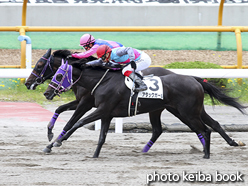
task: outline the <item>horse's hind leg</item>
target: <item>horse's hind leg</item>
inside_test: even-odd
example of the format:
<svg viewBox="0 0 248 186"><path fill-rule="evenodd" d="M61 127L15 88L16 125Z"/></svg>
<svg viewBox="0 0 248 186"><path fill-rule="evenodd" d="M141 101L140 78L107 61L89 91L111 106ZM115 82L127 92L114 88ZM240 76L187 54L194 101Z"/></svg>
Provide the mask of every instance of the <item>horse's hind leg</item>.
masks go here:
<svg viewBox="0 0 248 186"><path fill-rule="evenodd" d="M211 130L207 128L207 127L200 118L200 113L197 113L197 109L196 111L193 111L193 109L189 110L188 108L187 110L181 109L180 111L172 108L167 108L167 110L177 117L185 124L194 132L196 133L199 139L203 146L204 152L204 158L209 158L210 156L210 140ZM196 115L199 115L198 117L194 116Z"/></svg>
<svg viewBox="0 0 248 186"><path fill-rule="evenodd" d="M201 117L204 123L212 128L212 129L220 134L230 146L239 146L234 140L230 138L222 128L218 122L209 116L206 112L204 108L203 109L201 115Z"/></svg>
<svg viewBox="0 0 248 186"><path fill-rule="evenodd" d="M205 153L203 158L209 159L210 157L210 142L211 136L210 138L211 132L211 130L205 125L201 119L202 118L195 118L193 119L189 119L187 123L186 123L191 129L193 131L196 133L199 139L203 146L204 152Z"/></svg>
<svg viewBox="0 0 248 186"><path fill-rule="evenodd" d="M149 116L152 127L152 132L153 130L152 136L150 140L145 146L142 151L143 152L148 152L151 147L156 141L161 134L162 134L161 120L160 116L161 118L161 114L163 110L164 109L155 111L149 113Z"/></svg>
<svg viewBox="0 0 248 186"><path fill-rule="evenodd" d="M108 117L110 118L102 118L101 121L102 122L101 125L101 130L98 143L97 147L94 154L93 158L98 158L99 155L102 147L105 142L105 141L107 134L110 124L110 123L112 119L112 117Z"/></svg>

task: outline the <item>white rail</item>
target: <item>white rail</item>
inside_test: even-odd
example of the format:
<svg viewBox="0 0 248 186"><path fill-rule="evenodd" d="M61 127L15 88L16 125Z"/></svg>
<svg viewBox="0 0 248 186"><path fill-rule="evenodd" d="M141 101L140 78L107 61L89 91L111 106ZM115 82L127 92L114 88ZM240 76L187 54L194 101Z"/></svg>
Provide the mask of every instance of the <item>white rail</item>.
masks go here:
<svg viewBox="0 0 248 186"><path fill-rule="evenodd" d="M196 76L204 78L248 78L248 69L168 69L178 74L182 74L187 75Z"/></svg>
<svg viewBox="0 0 248 186"><path fill-rule="evenodd" d="M168 69L178 74L188 75L201 77L204 78L248 78L248 69ZM31 73L32 69L0 69L0 78L25 78L29 77L30 73Z"/></svg>
<svg viewBox="0 0 248 186"><path fill-rule="evenodd" d="M0 69L0 78L25 78L29 77L30 73L31 75L32 69Z"/></svg>
<svg viewBox="0 0 248 186"><path fill-rule="evenodd" d="M169 69L172 71L178 74L188 75L201 77L204 78L248 78L248 69ZM0 69L0 78L28 78L32 71L32 69ZM115 126L116 130L116 133L122 133L123 123L122 118L116 118ZM101 126L101 121L99 120L95 122L95 128L96 130L100 130Z"/></svg>

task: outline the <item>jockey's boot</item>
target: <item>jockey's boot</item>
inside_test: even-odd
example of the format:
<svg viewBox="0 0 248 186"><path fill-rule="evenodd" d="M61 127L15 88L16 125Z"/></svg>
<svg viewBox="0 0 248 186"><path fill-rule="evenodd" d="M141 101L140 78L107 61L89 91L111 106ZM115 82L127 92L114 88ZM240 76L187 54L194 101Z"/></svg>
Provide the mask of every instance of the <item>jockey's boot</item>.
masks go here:
<svg viewBox="0 0 248 186"><path fill-rule="evenodd" d="M147 90L147 86L146 85L139 76L138 76L133 72L129 75L129 79L130 77L138 86L139 87L135 86L134 92L138 92L142 91Z"/></svg>

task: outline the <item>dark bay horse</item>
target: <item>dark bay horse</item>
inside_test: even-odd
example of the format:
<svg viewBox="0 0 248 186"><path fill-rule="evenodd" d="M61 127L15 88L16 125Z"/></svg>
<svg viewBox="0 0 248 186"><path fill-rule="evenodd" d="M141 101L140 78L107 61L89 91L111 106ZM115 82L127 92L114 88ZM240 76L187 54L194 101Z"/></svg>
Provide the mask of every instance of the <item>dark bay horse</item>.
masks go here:
<svg viewBox="0 0 248 186"><path fill-rule="evenodd" d="M102 127L97 148L93 157L98 157L105 140L110 123L113 117L128 117L128 110L130 91L124 84L124 76L119 72L110 72L105 75L105 70L101 69L83 68L79 69L75 68L71 72L67 69L73 69L67 63L62 65L55 75L53 81L62 81L55 85L52 82L44 94L49 101L59 92L61 87L56 85L63 85L66 88L62 83L66 79L63 73L73 73L73 82L77 81L77 84L90 91L94 90L95 104L97 108L93 113L82 119L72 126L65 128L53 144L49 145L47 148L51 148L51 145L58 146L62 145L62 141L68 139L72 133L85 124L101 119L102 121ZM152 137L143 150L146 153L155 142L162 132L160 116L163 110L166 109L178 118L189 127L192 131L196 133L202 144L204 149L204 158L210 158L210 137L211 131L204 123L201 116L203 108L204 90L201 84L193 77L175 74L171 74L164 76L160 76L163 88L163 99L139 99L137 110L137 114L149 113L150 121L152 125L153 131ZM82 62L74 62L74 66L82 66ZM244 106L240 105L241 110L245 108ZM95 88L95 84L99 84L96 89ZM100 78L103 80L99 82Z"/></svg>
<svg viewBox="0 0 248 186"><path fill-rule="evenodd" d="M60 113L69 110L76 110L72 116L64 129L68 130L88 111L95 106L95 101L94 96L91 95L90 92L81 86L74 85L72 88L76 97L76 100L69 103L61 106L57 108L51 120L48 125L48 138L50 142L53 137L52 130L54 126L56 120ZM49 49L44 56L39 59L32 73L27 80L25 84L28 89L35 89L35 87L42 83L47 79L51 78L54 74L61 64L61 59L65 58L72 53L67 50L61 50L55 51L51 56L51 49ZM232 106L242 111L243 107L238 104L235 99L227 96L221 91L216 87L207 82L204 82L202 78L194 77L202 86L205 92L209 94L212 99L214 98L222 103L227 105ZM237 143L229 137L221 127L218 122L209 116L205 111L203 106L201 115L203 122L219 133L226 141L230 146L238 146L238 143ZM152 74L160 76L171 74L175 74L173 72L159 67L152 67L143 71L143 75ZM54 144L50 144L45 150L45 152L50 152L53 145ZM155 135L159 135L163 132L156 129L157 134ZM70 57L69 61L70 63L76 60ZM91 58L85 60L85 62L95 59L91 57Z"/></svg>

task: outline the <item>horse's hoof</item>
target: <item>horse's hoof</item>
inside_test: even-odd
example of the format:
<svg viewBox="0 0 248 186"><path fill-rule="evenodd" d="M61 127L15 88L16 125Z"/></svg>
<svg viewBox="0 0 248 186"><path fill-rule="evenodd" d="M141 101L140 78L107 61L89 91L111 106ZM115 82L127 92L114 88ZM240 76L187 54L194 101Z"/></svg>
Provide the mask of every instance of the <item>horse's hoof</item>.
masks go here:
<svg viewBox="0 0 248 186"><path fill-rule="evenodd" d="M62 143L57 141L52 145L55 147L59 147L63 144Z"/></svg>
<svg viewBox="0 0 248 186"><path fill-rule="evenodd" d="M241 146L246 146L246 144L241 141L238 141L238 145Z"/></svg>
<svg viewBox="0 0 248 186"><path fill-rule="evenodd" d="M210 159L210 156L208 155L204 155L203 158L206 159Z"/></svg>
<svg viewBox="0 0 248 186"><path fill-rule="evenodd" d="M237 144L233 139L229 144L231 146L239 146L238 142Z"/></svg>
<svg viewBox="0 0 248 186"><path fill-rule="evenodd" d="M47 148L43 149L43 152L46 153L51 153L52 150L46 147Z"/></svg>
<svg viewBox="0 0 248 186"><path fill-rule="evenodd" d="M55 134L51 133L49 135L48 133L48 138L49 142L53 139L54 135Z"/></svg>

